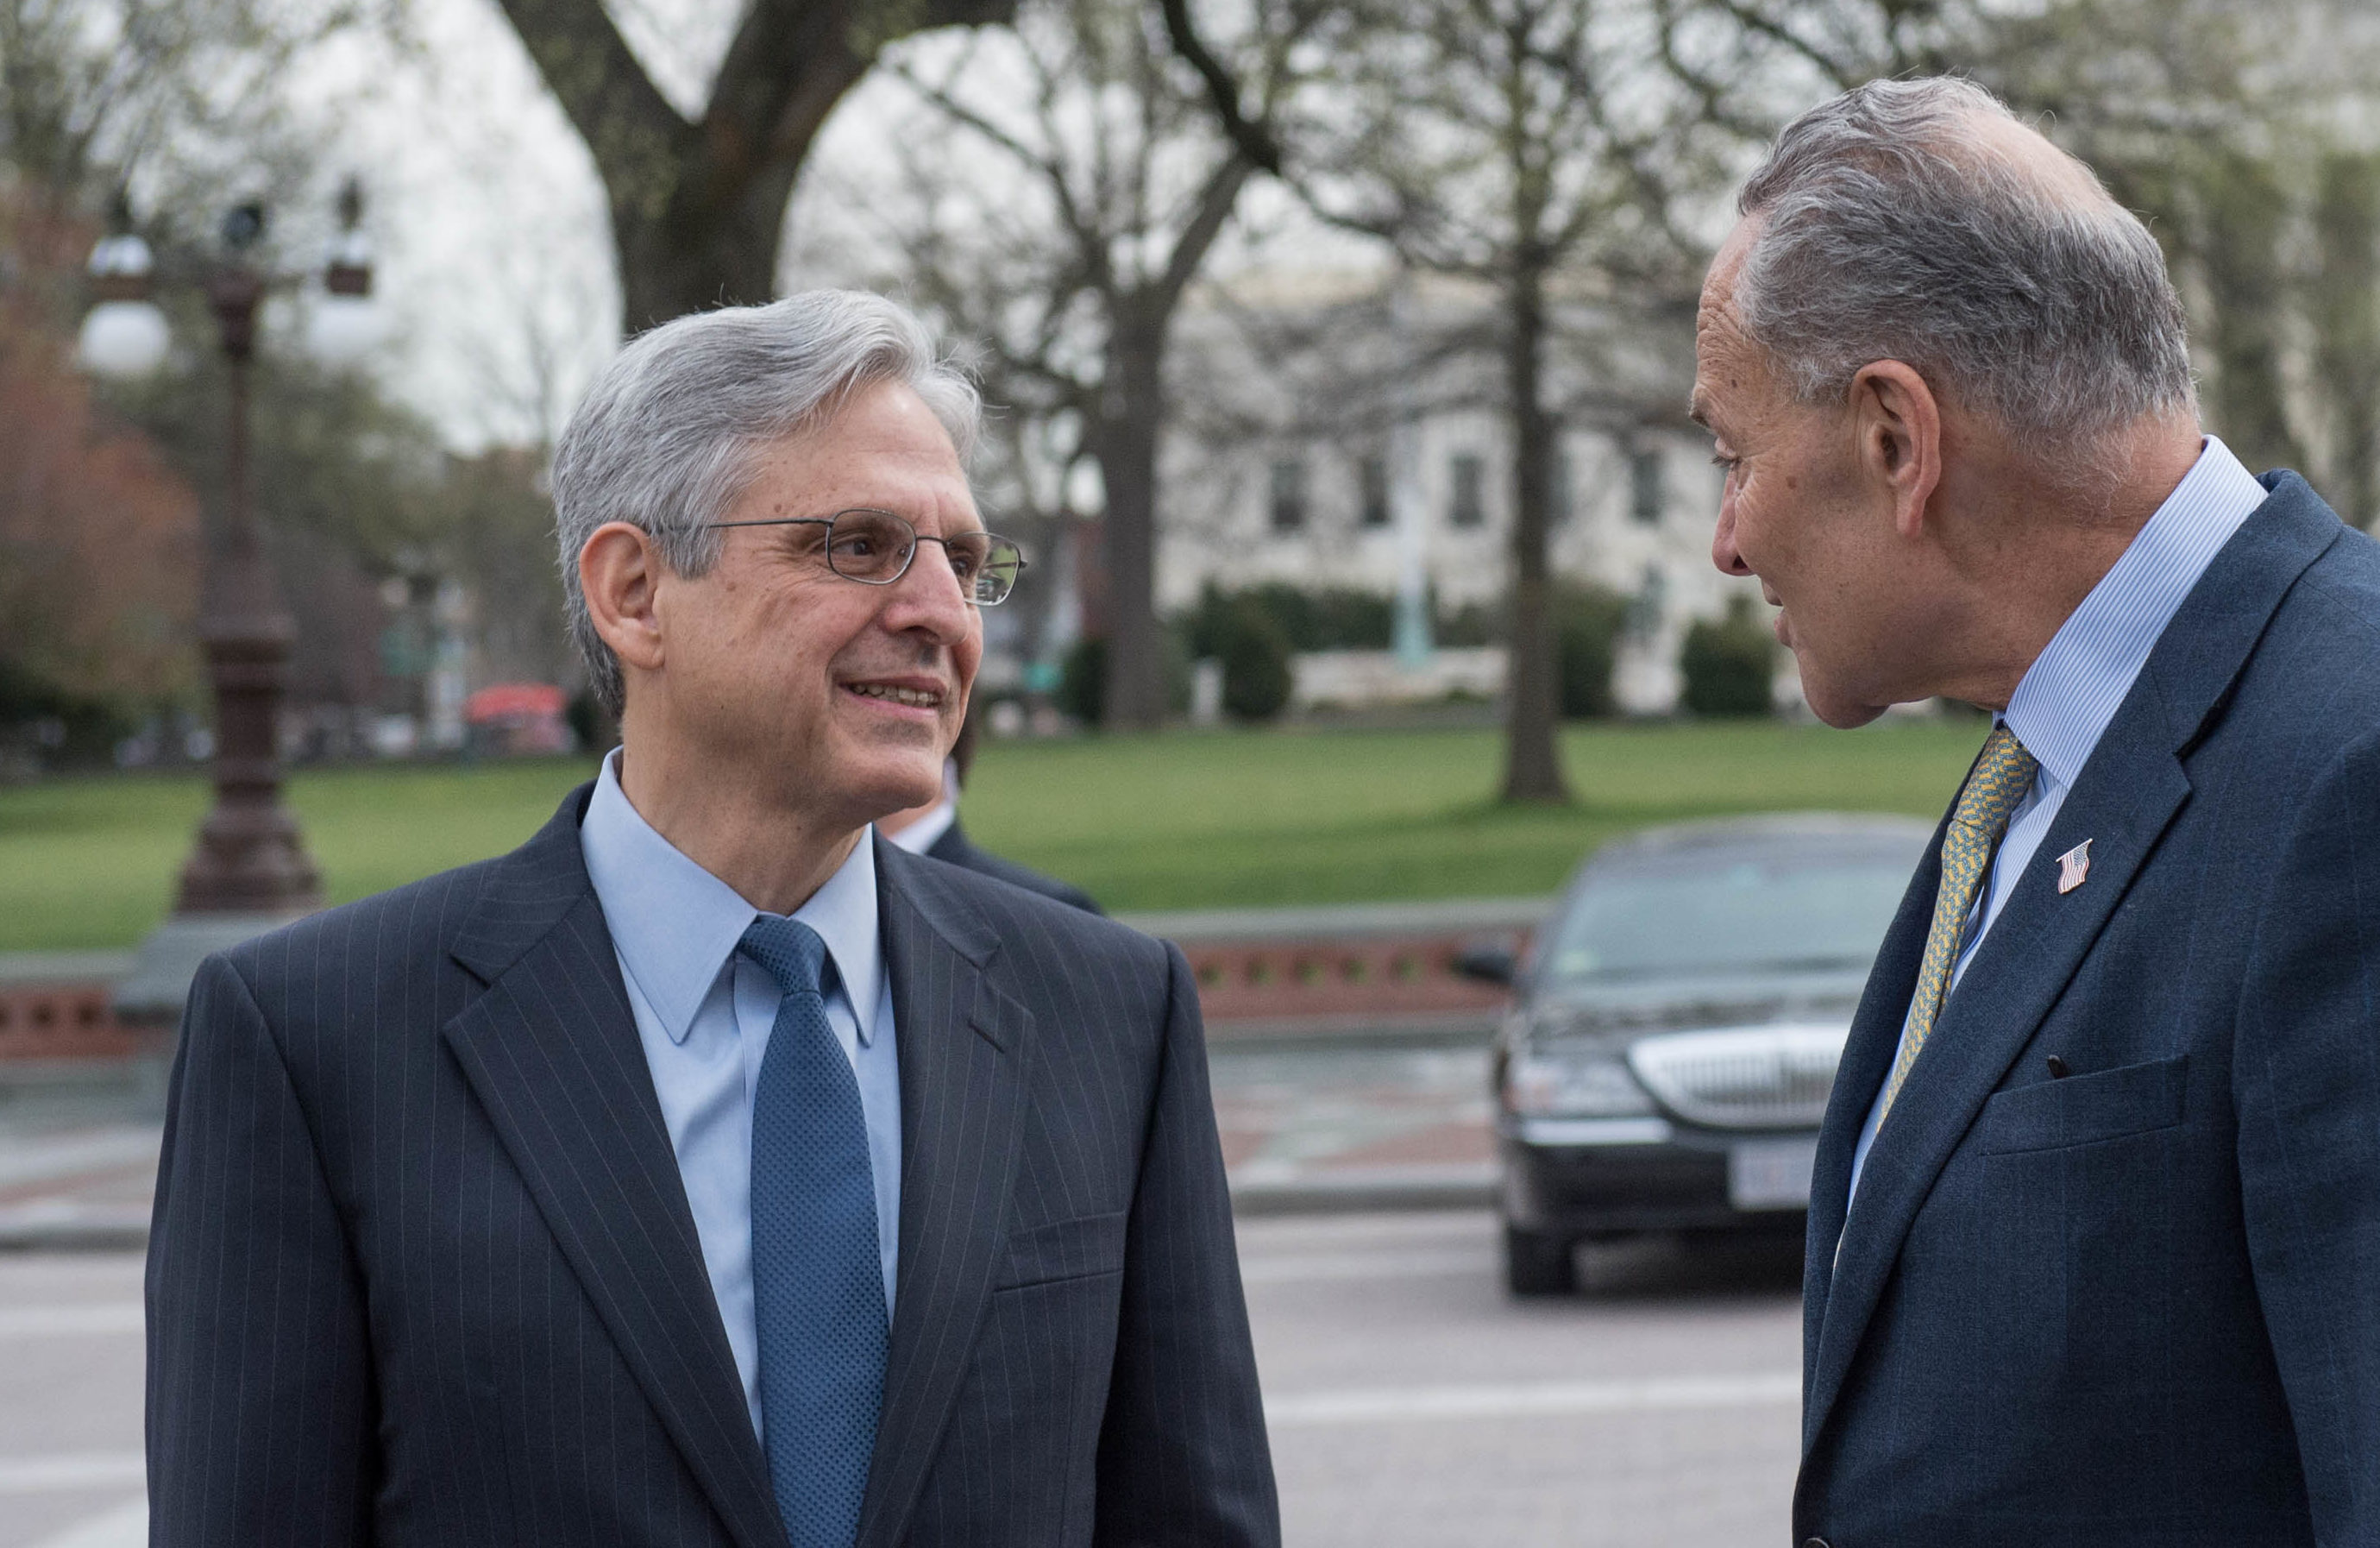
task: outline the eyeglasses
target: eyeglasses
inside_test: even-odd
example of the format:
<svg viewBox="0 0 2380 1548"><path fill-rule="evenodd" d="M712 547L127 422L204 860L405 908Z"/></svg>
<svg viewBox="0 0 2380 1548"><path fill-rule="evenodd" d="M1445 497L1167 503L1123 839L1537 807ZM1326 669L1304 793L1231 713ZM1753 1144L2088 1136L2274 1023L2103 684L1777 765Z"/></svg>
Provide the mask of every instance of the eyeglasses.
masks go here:
<svg viewBox="0 0 2380 1548"><path fill-rule="evenodd" d="M908 520L890 511L858 508L841 511L823 518L774 518L709 523L709 529L803 525L826 527L825 555L829 569L842 578L870 585L889 585L900 579L911 566L920 542L941 543L969 603L977 607L995 605L1009 597L1026 561L1020 547L1014 541L982 531L961 532L947 538L924 537Z"/></svg>

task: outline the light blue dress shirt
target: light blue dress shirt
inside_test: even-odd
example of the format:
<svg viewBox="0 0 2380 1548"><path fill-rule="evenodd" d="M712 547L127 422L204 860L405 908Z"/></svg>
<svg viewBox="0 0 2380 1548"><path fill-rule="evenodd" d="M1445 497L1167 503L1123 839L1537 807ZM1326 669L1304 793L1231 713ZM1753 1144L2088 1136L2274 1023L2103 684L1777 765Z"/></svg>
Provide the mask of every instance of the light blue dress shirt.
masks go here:
<svg viewBox="0 0 2380 1548"><path fill-rule="evenodd" d="M2007 725L2040 765L2034 785L2017 808L1967 924L1950 983L1952 992L2015 884L2028 868L2065 799L2171 619L2217 554L2266 497L2266 491L2218 439L2208 435L2193 466L2031 665L1997 722ZM1855 1150L1851 1184L1853 1198L1882 1115L1883 1088L1878 1088Z"/></svg>
<svg viewBox="0 0 2380 1548"><path fill-rule="evenodd" d="M657 833L632 806L618 783L616 750L606 760L580 830L582 852L611 934L757 1435L761 1430L750 1238L752 1097L781 997L774 980L735 948L759 910ZM873 845L865 832L844 865L792 917L820 933L835 969L825 998L828 1019L855 1069L868 1132L887 1314L892 1310L897 1256L902 1139L892 1000L882 957Z"/></svg>

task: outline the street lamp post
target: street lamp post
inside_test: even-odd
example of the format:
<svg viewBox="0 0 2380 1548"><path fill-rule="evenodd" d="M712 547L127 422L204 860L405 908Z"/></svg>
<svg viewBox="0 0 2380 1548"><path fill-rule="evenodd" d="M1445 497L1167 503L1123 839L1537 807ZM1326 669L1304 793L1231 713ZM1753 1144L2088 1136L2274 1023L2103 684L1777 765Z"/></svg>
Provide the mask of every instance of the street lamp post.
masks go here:
<svg viewBox="0 0 2380 1548"><path fill-rule="evenodd" d="M295 630L263 551L250 499L248 464L249 371L264 281L247 259L264 225L261 206L242 205L225 221L226 261L206 284L207 300L217 321L228 377L225 481L221 523L207 549L198 629L215 703L214 800L181 873L176 912L181 915L285 916L311 911L322 902L318 872L306 853L298 825L282 801L278 724Z"/></svg>
<svg viewBox="0 0 2380 1548"><path fill-rule="evenodd" d="M234 208L223 221L224 257L203 286L228 373L223 500L205 545L198 629L215 711L212 804L180 873L174 914L143 942L131 972L116 986L116 1011L127 1019L157 1023L177 1018L197 965L208 953L320 908L323 900L319 875L283 798L278 727L296 628L276 586L252 506L249 472L249 379L262 300L277 281L261 271L251 255L264 230L265 208L252 201ZM151 299L149 251L137 237L120 232L99 244L91 264L97 299L83 330L81 359L96 373L122 378L147 375L163 363L170 339ZM369 255L359 232L360 197L352 182L341 199L342 235L331 250L322 307L337 308L327 330L317 317L317 347L350 364L373 334L359 313L371 286Z"/></svg>

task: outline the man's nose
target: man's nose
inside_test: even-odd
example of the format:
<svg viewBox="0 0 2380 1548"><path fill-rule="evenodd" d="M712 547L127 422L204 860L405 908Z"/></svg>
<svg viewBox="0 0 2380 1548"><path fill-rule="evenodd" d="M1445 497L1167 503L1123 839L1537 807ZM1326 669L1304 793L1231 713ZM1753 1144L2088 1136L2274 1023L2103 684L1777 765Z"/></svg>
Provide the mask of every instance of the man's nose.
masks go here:
<svg viewBox="0 0 2380 1548"><path fill-rule="evenodd" d="M1736 546L1733 500L1725 500L1722 505L1716 525L1711 553L1714 565L1722 572L1732 576L1748 577L1755 573Z"/></svg>
<svg viewBox="0 0 2380 1548"><path fill-rule="evenodd" d="M943 544L920 538L906 572L894 583L890 624L896 628L925 628L945 642L954 640L975 627L977 613Z"/></svg>

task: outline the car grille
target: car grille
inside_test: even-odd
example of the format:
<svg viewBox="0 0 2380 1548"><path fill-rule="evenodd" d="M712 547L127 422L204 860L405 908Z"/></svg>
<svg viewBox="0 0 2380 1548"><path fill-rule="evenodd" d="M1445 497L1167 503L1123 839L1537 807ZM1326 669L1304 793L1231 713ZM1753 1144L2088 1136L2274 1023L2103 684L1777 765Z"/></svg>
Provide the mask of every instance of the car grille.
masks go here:
<svg viewBox="0 0 2380 1548"><path fill-rule="evenodd" d="M1643 1038L1630 1046L1630 1067L1654 1098L1678 1118L1703 1127L1735 1129L1815 1127L1822 1118L1847 1034L1844 1026L1781 1025L1685 1032Z"/></svg>

